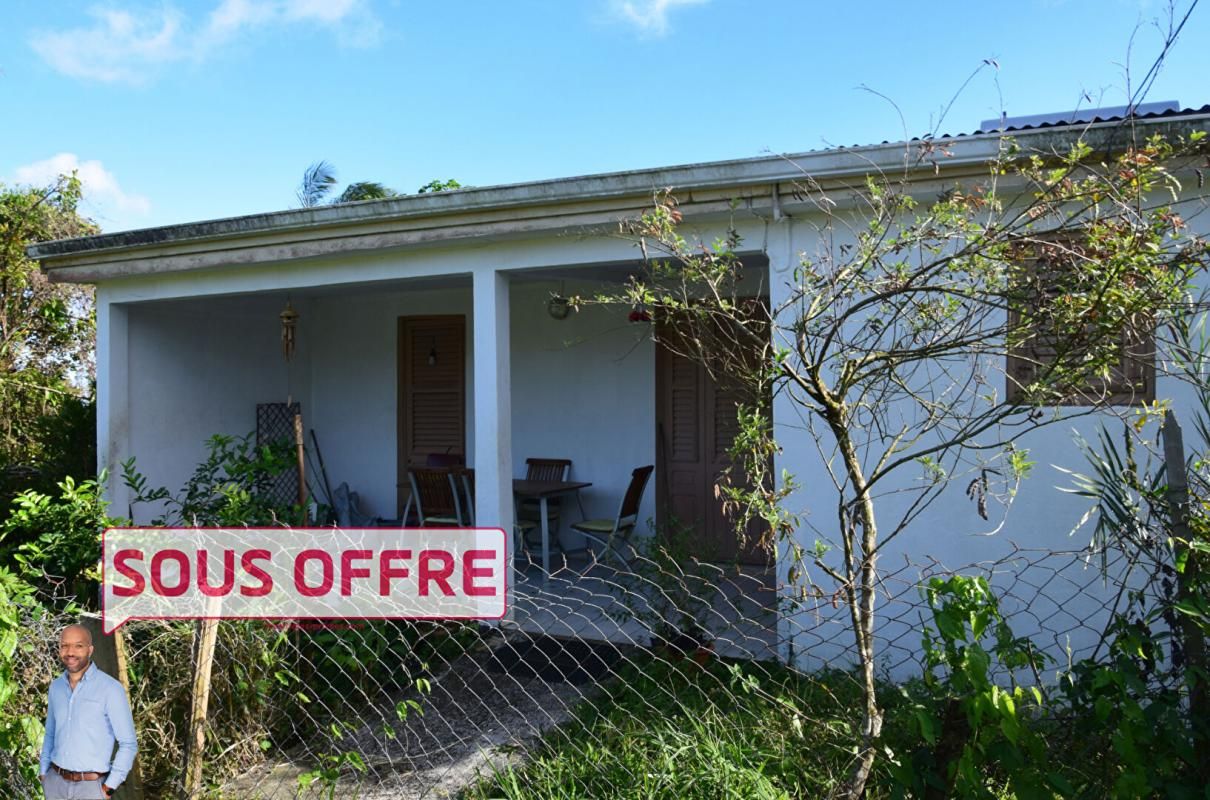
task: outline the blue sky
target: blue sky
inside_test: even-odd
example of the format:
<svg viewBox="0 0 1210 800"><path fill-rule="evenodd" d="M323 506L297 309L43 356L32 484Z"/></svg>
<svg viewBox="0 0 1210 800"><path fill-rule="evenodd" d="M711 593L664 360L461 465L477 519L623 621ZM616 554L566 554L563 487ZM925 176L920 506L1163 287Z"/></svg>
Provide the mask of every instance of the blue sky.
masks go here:
<svg viewBox="0 0 1210 800"><path fill-rule="evenodd" d="M985 59L992 59L961 93L940 125L941 131L969 131L1004 108L1011 116L1052 111L1125 102L1128 58L1136 81L1157 56L1167 4L1156 0L1027 0L938 4L736 0L116 0L5 0L0 6L0 182L41 182L58 170L79 168L90 199L87 210L109 231L291 208L301 173L315 159L328 159L343 181L376 180L407 193L435 178L485 185L900 139L919 134L935 129L940 111ZM1186 107L1210 103L1210 6L1196 8L1147 99L1178 100ZM1179 17L1191 0L1176 0Z"/></svg>

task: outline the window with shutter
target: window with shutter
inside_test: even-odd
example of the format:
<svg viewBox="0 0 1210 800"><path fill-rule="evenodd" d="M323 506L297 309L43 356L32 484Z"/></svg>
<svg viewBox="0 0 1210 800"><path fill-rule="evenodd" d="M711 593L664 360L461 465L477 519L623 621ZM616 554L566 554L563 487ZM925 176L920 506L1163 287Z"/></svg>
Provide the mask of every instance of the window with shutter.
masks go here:
<svg viewBox="0 0 1210 800"><path fill-rule="evenodd" d="M1007 360L1006 379L1007 401L1015 403L1033 402L1048 405L1140 405L1155 400L1154 334L1150 323L1144 320L1123 329L1114 342L1106 343L1092 319L1084 327L1084 337L1056 321L1056 310L1061 307L1063 294L1083 289L1077 273L1092 257L1079 237L1069 235L1035 238L1018 246L1016 283L1017 291L1009 310L1009 328L1013 334ZM1113 347L1107 370L1081 369L1093 347ZM1071 379L1063 379L1059 368L1067 368L1072 374Z"/></svg>

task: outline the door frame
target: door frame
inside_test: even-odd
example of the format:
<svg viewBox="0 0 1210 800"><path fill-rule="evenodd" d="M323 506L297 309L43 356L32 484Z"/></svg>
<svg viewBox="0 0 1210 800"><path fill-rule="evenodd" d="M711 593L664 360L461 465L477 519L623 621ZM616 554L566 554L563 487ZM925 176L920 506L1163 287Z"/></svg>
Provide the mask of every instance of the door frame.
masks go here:
<svg viewBox="0 0 1210 800"><path fill-rule="evenodd" d="M657 531L667 520L670 513L671 491L669 461L669 448L671 444L672 420L666 417L665 412L671 413L670 401L672 358L686 358L706 381L714 382L702 365L685 356L678 356L662 344L661 337L657 335L655 343L655 424L657 477L656 488L656 513ZM711 481L712 463L706 444L711 443L717 429L714 406L703 405L707 398L699 396L697 428L701 458L706 459L706 473L699 488L702 510L709 515L713 496ZM767 566L773 564L773 555L762 548L754 548L751 543L741 547L739 533L731 529L728 535L735 537L736 561L744 565ZM705 531L699 531L705 541L711 541ZM664 321L661 326L668 326L670 322ZM757 302L768 302L757 297Z"/></svg>
<svg viewBox="0 0 1210 800"><path fill-rule="evenodd" d="M468 362L466 350L466 314L445 314L441 315L402 315L397 318L397 330L395 360L397 376L396 386L397 394L396 436L397 454L397 515L401 516L410 495L410 486L407 480L411 444L408 438L409 429L407 423L407 387L412 383L412 368L411 359L404 356L409 353L409 324L417 322L440 322L457 323L460 333L462 348L462 374L460 380L460 435L464 459L466 455L466 403L467 391L466 368Z"/></svg>

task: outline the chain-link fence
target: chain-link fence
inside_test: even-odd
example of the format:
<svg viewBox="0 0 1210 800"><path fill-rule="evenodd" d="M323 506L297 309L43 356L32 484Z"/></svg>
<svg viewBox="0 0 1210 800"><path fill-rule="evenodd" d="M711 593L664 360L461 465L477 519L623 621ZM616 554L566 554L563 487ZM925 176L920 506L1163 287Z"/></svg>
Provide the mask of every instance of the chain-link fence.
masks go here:
<svg viewBox="0 0 1210 800"><path fill-rule="evenodd" d="M534 564L518 562L508 618L498 624L391 620L332 622L132 622L121 628L119 650L140 740L139 779L144 797L418 797L780 796L821 796L847 772L853 760L861 706L853 638L843 594L820 585L779 583L778 569L672 560L664 554L621 563L567 558L548 576ZM1027 637L1051 659L1041 681L1051 681L1071 662L1097 653L1108 618L1123 605L1126 590L1150 588L1124 555L1014 549L996 560L955 570L937 561L883 560L879 602L878 672L889 697L924 670L920 631L932 618L921 588L929 578L956 572L986 575L1015 636ZM59 671L54 643L66 616L40 615L25 620L15 666L28 709L45 708L46 686ZM201 743L190 736L198 715L198 656L209 625L214 642ZM697 777L677 787L669 776L693 768ZM40 796L29 782L10 791ZM190 774L191 752L202 770Z"/></svg>

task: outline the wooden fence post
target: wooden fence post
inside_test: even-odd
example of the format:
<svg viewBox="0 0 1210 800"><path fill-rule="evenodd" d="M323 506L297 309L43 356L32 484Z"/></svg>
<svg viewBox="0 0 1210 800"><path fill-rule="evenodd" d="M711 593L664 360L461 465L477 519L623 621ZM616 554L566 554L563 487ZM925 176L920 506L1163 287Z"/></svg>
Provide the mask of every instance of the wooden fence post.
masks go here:
<svg viewBox="0 0 1210 800"><path fill-rule="evenodd" d="M1163 437L1167 486L1167 501L1171 523L1170 531L1177 556L1185 559L1184 570L1177 573L1177 602L1194 602L1200 580L1200 568L1201 554L1187 546L1192 536L1188 519L1189 509L1188 482L1182 433L1173 411L1167 410L1163 426ZM1206 725L1210 717L1210 696L1207 692L1207 666L1204 633L1196 620L1188 614L1178 612L1180 623L1180 636L1184 651L1186 673L1194 676L1190 683L1190 717L1194 725ZM1206 774L1209 770L1203 765L1200 769L1201 774Z"/></svg>
<svg viewBox="0 0 1210 800"><path fill-rule="evenodd" d="M194 674L192 693L188 744L186 751L186 764L183 796L189 800L201 797L204 760L205 731L208 718L208 709L213 661L217 640L218 626L216 598L212 598L207 611L207 618L199 620L195 634L196 638Z"/></svg>

